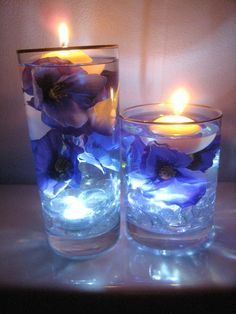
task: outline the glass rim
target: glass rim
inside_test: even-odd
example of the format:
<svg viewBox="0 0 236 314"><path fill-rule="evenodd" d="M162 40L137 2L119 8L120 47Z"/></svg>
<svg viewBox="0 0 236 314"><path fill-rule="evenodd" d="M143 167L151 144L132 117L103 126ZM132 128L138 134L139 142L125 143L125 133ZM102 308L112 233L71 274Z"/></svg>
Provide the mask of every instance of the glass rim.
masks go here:
<svg viewBox="0 0 236 314"><path fill-rule="evenodd" d="M81 49L79 50L100 49L115 49L120 47L116 44L110 44L108 45L93 45L77 46L59 47L42 48L26 49L22 49L16 50L17 54L42 52L58 51L63 50L76 50Z"/></svg>
<svg viewBox="0 0 236 314"><path fill-rule="evenodd" d="M216 108L206 105L192 104L188 104L187 107L194 107L198 108L207 109L213 111L217 114L216 117L207 119L203 119L199 121L177 122L162 122L164 121L157 122L132 118L124 116L126 115L124 114L133 109L147 106L151 106L156 105L154 106L165 105L162 103L151 103L147 104L143 104L129 107L122 110L122 112L120 109L119 117L123 120L129 122L140 124L144 124L149 125L151 124L156 125L191 125L195 124L204 123L215 121L221 119L223 115L222 111Z"/></svg>

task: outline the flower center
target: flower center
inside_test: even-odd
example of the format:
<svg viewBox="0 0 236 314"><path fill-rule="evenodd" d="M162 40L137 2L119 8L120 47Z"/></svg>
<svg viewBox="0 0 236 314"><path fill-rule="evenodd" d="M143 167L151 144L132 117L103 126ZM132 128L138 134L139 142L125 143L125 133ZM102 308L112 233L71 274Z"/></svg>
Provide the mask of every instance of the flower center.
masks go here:
<svg viewBox="0 0 236 314"><path fill-rule="evenodd" d="M64 92L64 84L62 83L57 83L56 85L49 90L49 94L48 94L50 99L55 101L58 102L64 97L68 95Z"/></svg>
<svg viewBox="0 0 236 314"><path fill-rule="evenodd" d="M174 169L169 165L164 165L166 166L162 166L159 170L158 173L160 178L164 180L167 180L175 176L176 173Z"/></svg>
<svg viewBox="0 0 236 314"><path fill-rule="evenodd" d="M56 161L54 165L54 175L56 179L66 180L68 175L67 173L68 171L71 167L71 161L68 159L64 157L60 156Z"/></svg>

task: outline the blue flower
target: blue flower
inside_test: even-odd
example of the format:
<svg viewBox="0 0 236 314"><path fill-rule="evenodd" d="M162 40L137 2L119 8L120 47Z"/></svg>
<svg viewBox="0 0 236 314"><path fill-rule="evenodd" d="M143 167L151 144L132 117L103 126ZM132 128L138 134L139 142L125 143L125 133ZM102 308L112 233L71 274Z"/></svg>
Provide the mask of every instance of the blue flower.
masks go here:
<svg viewBox="0 0 236 314"><path fill-rule="evenodd" d="M200 171L193 171L188 168L192 160L189 156L176 150L172 150L166 146L159 145L155 142L150 142L145 148L142 155L141 161L139 165L139 169L135 169L128 174L128 182L134 188L140 188L143 192L144 196L151 198L158 202L163 202L167 205L176 205L184 207L196 204L205 193L207 184L204 174ZM138 150L141 147L139 142L137 146Z"/></svg>
<svg viewBox="0 0 236 314"><path fill-rule="evenodd" d="M90 164L98 168L105 174L107 168L114 171L119 171L119 162L116 156L118 147L118 143L114 139L112 136L105 136L95 132L94 132L88 136L88 139L85 145L84 152L78 156L80 162L85 162Z"/></svg>
<svg viewBox="0 0 236 314"><path fill-rule="evenodd" d="M59 58L44 58L37 61L32 66L26 66L23 75L23 88L26 93L35 96L27 103L38 110L42 111L42 119L44 123L52 127L57 127L70 128L68 127L78 128L82 127L89 119L91 113L90 110L97 102L107 98L105 87L107 79L103 76L95 74L87 74L82 68L73 66L70 62Z"/></svg>
<svg viewBox="0 0 236 314"><path fill-rule="evenodd" d="M128 136L130 137L126 137L123 141L123 145L127 146L128 148L127 157L128 155L127 162L127 169L129 172L132 171L138 170L140 167L144 151L144 150L146 147L142 140L137 136Z"/></svg>
<svg viewBox="0 0 236 314"><path fill-rule="evenodd" d="M74 68L67 65L72 65L71 61L61 59L57 57L51 57L49 58L43 58L39 59L32 63L25 66L22 74L23 90L23 92L27 93L29 95L33 96L34 92L33 84L32 71L34 67L42 65L42 66L46 66L48 67L53 65L51 64L58 65L59 65L61 70L62 70L65 75L68 75L74 72Z"/></svg>
<svg viewBox="0 0 236 314"><path fill-rule="evenodd" d="M220 135L217 135L213 141L212 143L202 150L192 155L192 161L190 165L189 166L190 169L195 170L200 170L204 172L205 171L212 166L214 158L215 158L216 154L219 150L220 144Z"/></svg>
<svg viewBox="0 0 236 314"><path fill-rule="evenodd" d="M32 146L35 163L37 181L41 192L48 197L52 198L56 196L68 186L73 187L78 187L81 180L81 174L78 168L78 154L82 152L81 143L76 143L70 138L66 138L59 130L50 130L45 136L38 140L32 141Z"/></svg>

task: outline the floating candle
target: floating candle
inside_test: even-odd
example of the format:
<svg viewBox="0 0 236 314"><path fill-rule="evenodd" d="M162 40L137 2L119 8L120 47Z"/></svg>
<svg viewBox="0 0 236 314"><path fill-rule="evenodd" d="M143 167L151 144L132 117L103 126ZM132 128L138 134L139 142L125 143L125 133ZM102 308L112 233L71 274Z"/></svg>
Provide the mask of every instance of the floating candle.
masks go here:
<svg viewBox="0 0 236 314"><path fill-rule="evenodd" d="M188 154L192 154L201 150L208 146L214 139L216 135L216 130L212 130L211 132L204 132L204 126L199 124L192 119L182 114L186 105L188 104L189 98L188 94L185 90L181 88L176 91L172 96L170 104L166 105L171 107L171 111L173 111L173 114L161 115L155 119L153 124L149 127L152 132L153 133L161 135L154 139L160 144L165 144L172 148ZM149 140L153 140L151 137ZM145 139L144 142L148 142Z"/></svg>
<svg viewBox="0 0 236 314"><path fill-rule="evenodd" d="M160 124L152 126L151 128L154 133L158 133L162 135L169 136L180 136L197 134L200 130L200 126L197 124L186 124L186 122L194 122L194 120L184 116L172 115L168 115L166 116L162 116L154 120L154 122L156 122L160 123Z"/></svg>
<svg viewBox="0 0 236 314"><path fill-rule="evenodd" d="M201 129L199 125L189 118L181 115L184 109L188 102L189 98L188 94L185 90L181 88L176 91L172 96L171 105L173 109L174 115L163 115L155 119L156 120L152 121L159 124L152 125L150 128L152 132L157 133L164 136L186 136L195 134L199 133Z"/></svg>
<svg viewBox="0 0 236 314"><path fill-rule="evenodd" d="M76 64L80 63L81 64L86 63L84 64L91 63L92 61L92 59L86 54L83 51L79 50L57 50L55 51L51 51L47 53L42 56L43 58L54 57L58 57L65 60L71 61L71 62Z"/></svg>
<svg viewBox="0 0 236 314"><path fill-rule="evenodd" d="M83 64L86 66L80 66L89 74L99 74L103 71L104 67L104 64L100 64L96 65L92 64L93 60L93 59L86 54L86 53L81 50L77 49L73 49L69 50L65 49L66 50L57 50L48 52L42 55L42 58L57 57L61 59L70 61L74 64ZM69 37L69 31L67 26L64 22L59 25L58 31L59 35L59 39L61 47L64 48L68 47Z"/></svg>

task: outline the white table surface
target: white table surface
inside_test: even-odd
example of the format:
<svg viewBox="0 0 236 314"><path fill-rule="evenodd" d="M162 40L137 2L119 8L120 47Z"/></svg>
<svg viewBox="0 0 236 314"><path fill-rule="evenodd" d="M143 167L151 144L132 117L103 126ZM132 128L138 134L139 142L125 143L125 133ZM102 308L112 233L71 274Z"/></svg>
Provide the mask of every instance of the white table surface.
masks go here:
<svg viewBox="0 0 236 314"><path fill-rule="evenodd" d="M112 250L94 259L85 261L71 261L55 255L49 247L45 236L36 185L0 185L0 207L1 211L0 226L0 288L6 288L53 289L63 291L92 292L106 292L114 291L118 293L124 291L140 293L145 292L159 293L163 291L172 292L186 289L190 291L220 289L229 289L234 290L236 286L236 182L220 182L218 188L215 222L216 226L216 234L214 242L211 247L190 256L175 257L171 256L157 256L149 252L145 252L141 250L125 237L124 225L121 229L121 236L118 242Z"/></svg>

